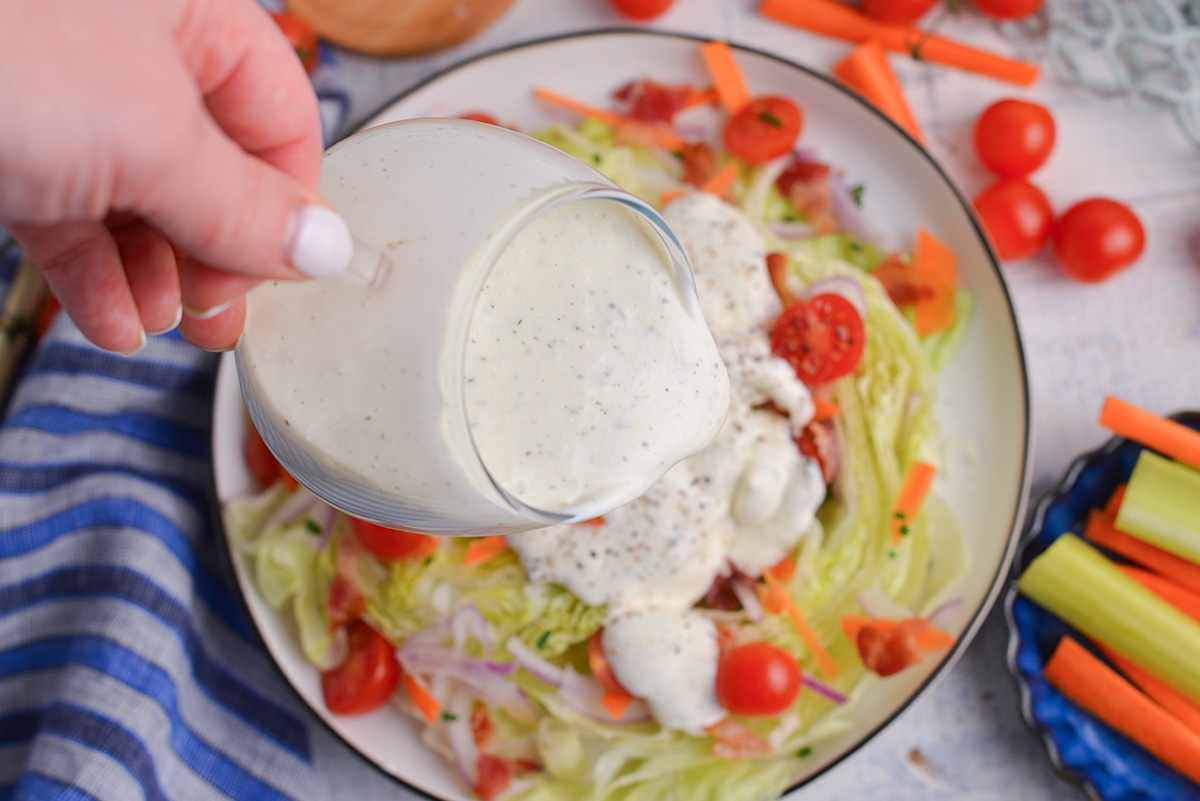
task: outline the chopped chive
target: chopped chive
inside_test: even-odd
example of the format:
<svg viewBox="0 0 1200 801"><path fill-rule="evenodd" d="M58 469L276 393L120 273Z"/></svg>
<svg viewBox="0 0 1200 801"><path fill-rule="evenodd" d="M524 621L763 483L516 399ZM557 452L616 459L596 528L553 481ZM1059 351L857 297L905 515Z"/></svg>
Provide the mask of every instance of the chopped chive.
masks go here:
<svg viewBox="0 0 1200 801"><path fill-rule="evenodd" d="M770 125L777 128L782 128L783 122L776 116L766 111L760 111L757 116Z"/></svg>
<svg viewBox="0 0 1200 801"><path fill-rule="evenodd" d="M906 518L906 513L902 511L896 511L893 516L897 519L902 520Z"/></svg>
<svg viewBox="0 0 1200 801"><path fill-rule="evenodd" d="M865 185L860 184L853 187L851 191L855 202L857 206L861 207L865 190Z"/></svg>
<svg viewBox="0 0 1200 801"><path fill-rule="evenodd" d="M798 758L805 758L811 755L813 751L812 746L803 746L797 753Z"/></svg>
<svg viewBox="0 0 1200 801"><path fill-rule="evenodd" d="M433 561L433 556L427 556L424 562L426 566L432 563Z"/></svg>
<svg viewBox="0 0 1200 801"><path fill-rule="evenodd" d="M905 525L901 525L899 529L901 535L906 536L909 534L909 527Z"/></svg>
<svg viewBox="0 0 1200 801"><path fill-rule="evenodd" d="M888 551L889 558L895 558L897 554L896 555L896 551L892 550Z"/></svg>
<svg viewBox="0 0 1200 801"><path fill-rule="evenodd" d="M441 716L442 720L449 721L455 721L458 719L456 715L452 713L448 712L443 712Z"/></svg>
<svg viewBox="0 0 1200 801"><path fill-rule="evenodd" d="M322 530L320 526L316 522L309 518L305 518L305 526L307 531L314 534L320 534Z"/></svg>

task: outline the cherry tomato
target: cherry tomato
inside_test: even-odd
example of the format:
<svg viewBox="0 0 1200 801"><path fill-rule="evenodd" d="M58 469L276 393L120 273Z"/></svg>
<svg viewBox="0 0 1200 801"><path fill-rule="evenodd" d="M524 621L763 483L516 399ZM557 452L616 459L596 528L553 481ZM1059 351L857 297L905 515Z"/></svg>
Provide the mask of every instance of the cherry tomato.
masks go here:
<svg viewBox="0 0 1200 801"><path fill-rule="evenodd" d="M1050 238L1053 229L1054 215L1049 201L1040 189L1023 179L1008 178L999 180L984 190L975 200L975 207L1002 259L1007 261L1027 258L1040 252Z"/></svg>
<svg viewBox="0 0 1200 801"><path fill-rule="evenodd" d="M898 24L913 24L931 10L938 0L860 0L860 4L864 13L883 22Z"/></svg>
<svg viewBox="0 0 1200 801"><path fill-rule="evenodd" d="M386 703L398 685L400 676L399 665L392 646L384 637L362 621L354 621L347 629L349 651L343 664L322 673L321 684L325 703L330 712L341 715L357 715L371 712Z"/></svg>
<svg viewBox="0 0 1200 801"><path fill-rule="evenodd" d="M982 112L976 123L974 131L974 143L977 155L987 169L1001 177L1023 177L1035 171L1045 163L1053 148L1056 136L1056 127L1052 116L1046 108L1037 104L1019 100L1005 99L994 103Z"/></svg>
<svg viewBox="0 0 1200 801"><path fill-rule="evenodd" d="M435 537L418 533L392 529L352 517L351 522L352 528L358 540L367 551L381 561L390 562L408 558L427 557L437 550L438 542Z"/></svg>
<svg viewBox="0 0 1200 801"><path fill-rule="evenodd" d="M611 0L613 7L626 17L639 20L650 20L662 14L673 5L674 0Z"/></svg>
<svg viewBox="0 0 1200 801"><path fill-rule="evenodd" d="M268 487L276 481L279 476L281 468L274 455L269 449L259 432L253 424L248 424L244 445L244 455L248 467L256 482L263 487Z"/></svg>
<svg viewBox="0 0 1200 801"><path fill-rule="evenodd" d="M482 753L477 759L477 778L473 790L476 796L483 801L493 801L506 791L510 785L514 776L516 768L515 763L502 758Z"/></svg>
<svg viewBox="0 0 1200 801"><path fill-rule="evenodd" d="M1038 10L1043 4L1044 0L973 0L975 6L983 13L994 18L1008 20L1022 18Z"/></svg>
<svg viewBox="0 0 1200 801"><path fill-rule="evenodd" d="M319 60L319 41L312 27L305 21L293 13L286 11L272 12L272 17L297 54L307 73L311 74L315 69Z"/></svg>
<svg viewBox="0 0 1200 801"><path fill-rule="evenodd" d="M721 655L718 664L716 683L716 695L721 706L732 714L746 716L774 716L782 713L795 701L800 689L802 676L798 664L788 653L770 643L754 642L732 648Z"/></svg>
<svg viewBox="0 0 1200 801"><path fill-rule="evenodd" d="M603 688L610 692L626 695L631 695L620 683L612 669L604 652L602 639L603 629L598 629L590 638L588 644L588 662L593 675Z"/></svg>
<svg viewBox="0 0 1200 801"><path fill-rule="evenodd" d="M772 352L791 363L801 381L810 386L825 383L853 372L861 359L866 338L863 320L853 305L842 296L834 294L822 294L806 300L798 300L787 307L776 321L771 336Z"/></svg>
<svg viewBox="0 0 1200 801"><path fill-rule="evenodd" d="M803 123L803 114L798 106L786 98L775 96L768 96L753 100L730 119L724 130L724 143L731 154L750 164L761 164L783 155L792 149L801 131Z"/></svg>
<svg viewBox="0 0 1200 801"><path fill-rule="evenodd" d="M1119 202L1102 198L1094 198L1079 202L1062 215L1056 227L1054 249L1060 267L1069 276L1080 281L1093 283L1101 281L1133 264L1142 254L1145 243L1145 234L1142 224L1134 212Z"/></svg>

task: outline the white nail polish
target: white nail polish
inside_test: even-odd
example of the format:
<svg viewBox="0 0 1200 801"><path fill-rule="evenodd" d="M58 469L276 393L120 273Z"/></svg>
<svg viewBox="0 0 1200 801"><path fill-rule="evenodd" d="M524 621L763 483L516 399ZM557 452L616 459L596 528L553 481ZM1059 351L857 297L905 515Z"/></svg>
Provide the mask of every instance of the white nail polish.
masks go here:
<svg viewBox="0 0 1200 801"><path fill-rule="evenodd" d="M182 320L183 312L182 304L177 310L174 320L168 327L147 333L149 336L157 336L168 333L178 327L178 326Z"/></svg>
<svg viewBox="0 0 1200 801"><path fill-rule="evenodd" d="M344 272L351 260L353 253L353 245L349 228L341 216L328 207L316 204L307 204L298 211L294 225L292 241L288 254L292 266L300 273L315 278L334 276Z"/></svg>
<svg viewBox="0 0 1200 801"><path fill-rule="evenodd" d="M188 308L181 308L181 313L186 313L188 317L197 320L207 320L217 316L230 308L233 302L225 302L203 310L199 310Z"/></svg>

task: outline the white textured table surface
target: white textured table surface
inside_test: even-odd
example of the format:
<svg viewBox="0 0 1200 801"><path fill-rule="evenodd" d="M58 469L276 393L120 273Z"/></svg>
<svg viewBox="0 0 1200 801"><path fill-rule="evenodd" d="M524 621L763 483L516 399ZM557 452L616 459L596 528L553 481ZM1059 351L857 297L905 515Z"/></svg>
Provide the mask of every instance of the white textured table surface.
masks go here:
<svg viewBox="0 0 1200 801"><path fill-rule="evenodd" d="M988 103L1005 95L1035 100L1052 108L1060 131L1055 154L1035 178L1058 210L1088 196L1105 195L1129 202L1145 223L1149 245L1139 265L1098 286L1081 285L1059 275L1049 255L1004 266L1023 335L1031 378L1035 429L1034 500L1060 476L1074 456L1106 439L1095 422L1103 395L1113 393L1162 413L1200 406L1200 153L1188 143L1167 111L1137 107L1123 98L1102 98L1046 72L1036 89L1023 90L946 68L894 60L931 151L969 197L989 182L970 146L974 118ZM1084 797L1052 772L1039 742L1019 718L1016 691L1004 668L1005 625L995 610L960 664L877 739L790 798L808 801L884 798L894 801L1009 801L1043 801ZM432 57L401 61L362 58L336 51L316 75L317 87L350 89L349 124L353 124L413 83L468 56L519 41L567 32L626 25L603 0L518 0L489 30L464 45ZM849 46L783 27L755 15L753 0L677 0L673 9L647 27L720 38L762 49L817 69L828 70ZM412 797L330 739L315 746L330 798L401 799ZM994 26L968 11L962 18L949 20L943 30L956 38L1027 59L1042 61L1042 43L1037 37L1007 38Z"/></svg>

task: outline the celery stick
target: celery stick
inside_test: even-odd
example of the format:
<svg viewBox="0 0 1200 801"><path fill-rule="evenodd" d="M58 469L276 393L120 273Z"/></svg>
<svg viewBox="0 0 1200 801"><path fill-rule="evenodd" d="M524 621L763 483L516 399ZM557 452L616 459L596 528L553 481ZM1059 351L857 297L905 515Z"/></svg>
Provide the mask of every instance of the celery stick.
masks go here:
<svg viewBox="0 0 1200 801"><path fill-rule="evenodd" d="M1144 588L1125 574L1099 552L1074 535L1063 534L1031 563L1018 580L1019 591L1086 635L1111 647L1195 701L1200 703L1200 624Z"/></svg>
<svg viewBox="0 0 1200 801"><path fill-rule="evenodd" d="M1143 450L1130 479L1115 522L1118 529L1190 561L1200 563L1200 472L1189 466L1165 458L1149 450Z"/></svg>

